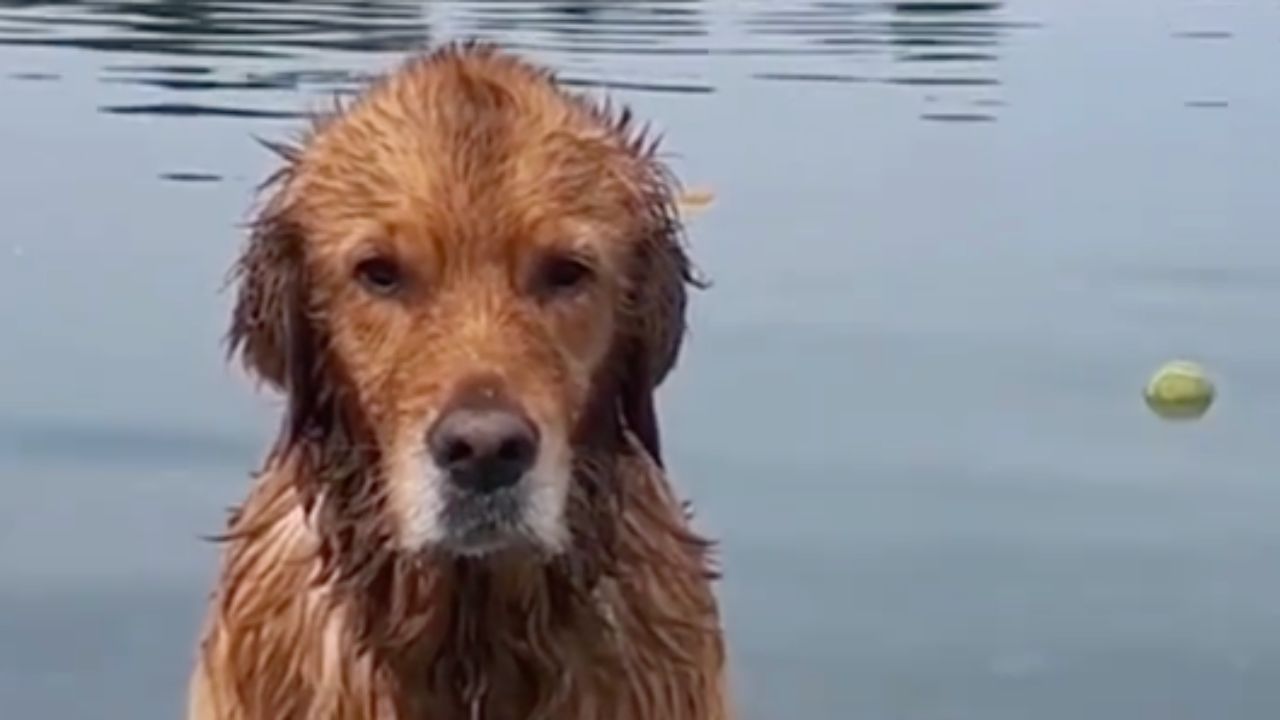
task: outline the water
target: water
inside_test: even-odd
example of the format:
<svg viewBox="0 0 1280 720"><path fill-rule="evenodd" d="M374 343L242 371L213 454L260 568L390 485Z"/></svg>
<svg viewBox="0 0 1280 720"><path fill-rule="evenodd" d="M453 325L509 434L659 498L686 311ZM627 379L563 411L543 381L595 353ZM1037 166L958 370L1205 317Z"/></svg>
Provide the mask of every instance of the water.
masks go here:
<svg viewBox="0 0 1280 720"><path fill-rule="evenodd" d="M697 295L686 358L663 395L666 436L678 480L724 547L724 599L744 717L912 720L1263 720L1280 714L1280 479L1278 469L1280 256L1272 204L1280 166L1280 98L1272 75L1280 54L1280 6L1270 0L1027 0L1020 2L284 2L0 2L0 479L0 700L5 718L160 718L178 715L201 603L213 574L213 534L265 448L279 404L222 361L229 296L220 290L254 194L273 161L251 138L288 138L299 119L425 43L471 34L493 38L556 65L570 82L626 100L665 131L672 163L690 185L714 187L719 201L691 226L696 259L715 287ZM1201 424L1172 426L1153 419L1137 396L1148 371L1183 354L1203 360L1220 378L1221 400Z"/></svg>

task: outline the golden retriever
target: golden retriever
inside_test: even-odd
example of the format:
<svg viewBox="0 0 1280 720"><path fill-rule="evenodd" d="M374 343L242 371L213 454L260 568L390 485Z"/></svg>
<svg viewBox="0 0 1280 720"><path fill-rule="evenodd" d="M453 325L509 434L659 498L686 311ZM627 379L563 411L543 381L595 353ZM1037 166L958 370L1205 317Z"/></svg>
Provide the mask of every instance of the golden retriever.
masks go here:
<svg viewBox="0 0 1280 720"><path fill-rule="evenodd" d="M250 371L282 392L288 403L278 437L246 500L232 515L189 689L188 717L197 720L723 720L733 716L709 544L694 532L663 471L653 393L676 362L684 331L687 288L698 284L683 248L673 180L628 112L570 94L545 70L488 45L464 42L412 59L312 128L297 147L274 146L284 159L233 276L238 285L228 343Z"/></svg>

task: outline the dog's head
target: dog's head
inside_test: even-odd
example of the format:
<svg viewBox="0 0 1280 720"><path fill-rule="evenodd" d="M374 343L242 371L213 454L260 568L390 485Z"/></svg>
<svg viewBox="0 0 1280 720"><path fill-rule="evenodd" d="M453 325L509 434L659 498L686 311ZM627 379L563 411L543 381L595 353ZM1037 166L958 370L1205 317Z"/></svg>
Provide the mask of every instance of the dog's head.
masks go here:
<svg viewBox="0 0 1280 720"><path fill-rule="evenodd" d="M520 545L556 553L570 543L567 509L583 465L628 449L628 433L660 464L662 458L652 393L675 363L681 343L690 266L681 246L670 178L625 112L613 113L561 92L549 75L487 47L452 47L407 65L376 85L350 107L319 123L298 149L282 150L287 159L238 266L239 289L229 339L250 369L288 395L288 443L338 444L352 451L320 461L353 465L357 478L318 472L308 493L325 499L340 491L324 482L358 483L375 503L348 503L382 515L392 542L405 551L436 549L467 556Z"/></svg>

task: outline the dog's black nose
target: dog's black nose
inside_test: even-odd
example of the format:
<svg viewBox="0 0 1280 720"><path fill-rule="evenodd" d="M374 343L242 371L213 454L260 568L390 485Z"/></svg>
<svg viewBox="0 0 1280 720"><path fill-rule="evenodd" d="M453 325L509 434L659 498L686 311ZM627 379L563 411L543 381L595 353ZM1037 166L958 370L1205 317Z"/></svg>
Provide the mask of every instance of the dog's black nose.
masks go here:
<svg viewBox="0 0 1280 720"><path fill-rule="evenodd" d="M447 475L450 481L462 488L478 492L490 492L513 485L530 469L537 455L539 438L537 430L527 418L509 409L463 406L449 411L436 422L428 434L427 443L434 461Z"/></svg>

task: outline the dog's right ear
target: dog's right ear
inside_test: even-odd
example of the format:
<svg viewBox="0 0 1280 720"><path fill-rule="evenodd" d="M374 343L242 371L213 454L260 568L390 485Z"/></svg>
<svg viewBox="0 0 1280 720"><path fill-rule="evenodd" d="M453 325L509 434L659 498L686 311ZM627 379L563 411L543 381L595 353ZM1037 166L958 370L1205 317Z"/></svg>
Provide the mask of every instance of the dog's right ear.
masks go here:
<svg viewBox="0 0 1280 720"><path fill-rule="evenodd" d="M316 394L315 381L316 362L314 334L310 317L302 233L290 217L282 195L276 195L254 222L248 243L234 267L232 279L238 286L228 337L228 353L239 356L247 370L288 395L291 423L295 431L300 430L314 408Z"/></svg>

